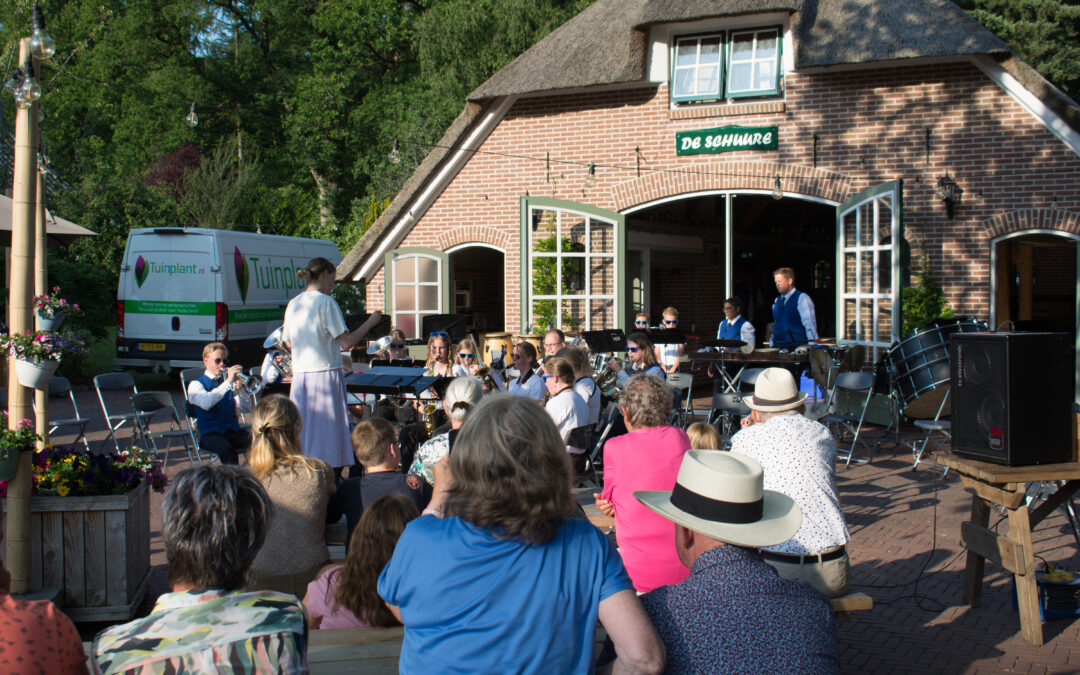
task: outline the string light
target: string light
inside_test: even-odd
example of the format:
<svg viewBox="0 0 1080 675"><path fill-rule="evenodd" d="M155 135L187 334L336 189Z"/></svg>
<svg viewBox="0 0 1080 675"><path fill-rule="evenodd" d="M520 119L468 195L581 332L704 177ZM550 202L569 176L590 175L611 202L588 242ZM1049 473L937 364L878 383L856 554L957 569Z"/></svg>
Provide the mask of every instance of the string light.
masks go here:
<svg viewBox="0 0 1080 675"><path fill-rule="evenodd" d="M776 175L774 188L770 196L775 200L781 200L783 197L783 192L781 180L778 175L777 177Z"/></svg>
<svg viewBox="0 0 1080 675"><path fill-rule="evenodd" d="M394 139L392 146L392 149L388 156L388 159L391 164L396 165L400 164L401 158L399 151L399 143L398 139Z"/></svg>
<svg viewBox="0 0 1080 675"><path fill-rule="evenodd" d="M186 122L189 127L194 128L198 126L199 120L198 116L196 112L196 101L191 101L189 112L185 119Z"/></svg>
<svg viewBox="0 0 1080 675"><path fill-rule="evenodd" d="M596 185L596 178L595 174L596 170L596 164L590 164L587 174L584 181L584 187L588 189L594 188Z"/></svg>
<svg viewBox="0 0 1080 675"><path fill-rule="evenodd" d="M29 46L32 55L43 60L49 60L55 53L55 41L46 31L44 14L39 5L35 3L32 13L31 20L33 30Z"/></svg>

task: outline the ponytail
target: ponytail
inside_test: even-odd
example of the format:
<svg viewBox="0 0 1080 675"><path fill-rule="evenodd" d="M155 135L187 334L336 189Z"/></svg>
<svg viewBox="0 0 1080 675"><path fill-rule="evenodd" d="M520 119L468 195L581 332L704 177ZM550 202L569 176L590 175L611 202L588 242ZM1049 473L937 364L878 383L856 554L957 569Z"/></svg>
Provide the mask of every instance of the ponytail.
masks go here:
<svg viewBox="0 0 1080 675"><path fill-rule="evenodd" d="M305 284L309 284L316 280L328 271L336 271L336 266L326 258L318 257L311 260L308 264L306 268L298 268L297 273L298 279Z"/></svg>

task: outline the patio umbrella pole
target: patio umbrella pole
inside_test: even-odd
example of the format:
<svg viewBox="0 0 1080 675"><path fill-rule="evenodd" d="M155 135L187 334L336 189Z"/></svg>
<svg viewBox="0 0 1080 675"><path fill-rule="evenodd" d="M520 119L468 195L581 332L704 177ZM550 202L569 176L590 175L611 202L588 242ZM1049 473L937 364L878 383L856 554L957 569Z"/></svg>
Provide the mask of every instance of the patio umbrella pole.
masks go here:
<svg viewBox="0 0 1080 675"><path fill-rule="evenodd" d="M47 278L47 249L45 199L45 191L43 174L41 170L36 170L36 179L35 237L36 245L34 251L35 268L34 281L34 295L39 296L48 293ZM39 449L49 442L49 409L48 390L34 390L36 421L36 431L43 439L38 445ZM40 147L40 139L36 138L35 147ZM40 135L40 128L36 131Z"/></svg>
<svg viewBox="0 0 1080 675"><path fill-rule="evenodd" d="M33 328L31 309L32 268L34 239L36 151L37 103L25 108L16 110L15 129L11 264L8 306L9 310L9 331L22 333ZM11 593L27 593L30 589L30 540L29 535L32 458L30 453L21 453L16 476L8 482L5 538L6 548L5 565L11 574ZM32 418L30 391L18 383L13 366L9 371L9 428L16 428L20 420ZM19 43L19 63L26 63L30 47L30 38L22 38Z"/></svg>

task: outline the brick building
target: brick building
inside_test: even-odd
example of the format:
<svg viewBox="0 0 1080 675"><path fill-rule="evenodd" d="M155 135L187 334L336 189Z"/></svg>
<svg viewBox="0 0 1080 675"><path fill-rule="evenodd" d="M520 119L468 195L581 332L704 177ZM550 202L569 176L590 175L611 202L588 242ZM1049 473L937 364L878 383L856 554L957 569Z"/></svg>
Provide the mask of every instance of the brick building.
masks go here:
<svg viewBox="0 0 1080 675"><path fill-rule="evenodd" d="M1080 108L1013 54L1005 44L948 0L873 2L869 0L599 0L493 76L469 96L465 109L383 214L341 263L338 279L367 281L368 306L385 308L410 337L417 336L424 313L470 313L476 330L524 333L549 324L578 329L628 326L639 309L658 321L661 308L672 304L680 309L683 327L706 335L715 332L724 296L739 295L762 337L775 293L770 272L781 265L797 269L797 286L814 298L820 334L881 348L900 337L899 290L915 267L929 266L959 315L1027 327L1076 331L1080 194Z"/></svg>

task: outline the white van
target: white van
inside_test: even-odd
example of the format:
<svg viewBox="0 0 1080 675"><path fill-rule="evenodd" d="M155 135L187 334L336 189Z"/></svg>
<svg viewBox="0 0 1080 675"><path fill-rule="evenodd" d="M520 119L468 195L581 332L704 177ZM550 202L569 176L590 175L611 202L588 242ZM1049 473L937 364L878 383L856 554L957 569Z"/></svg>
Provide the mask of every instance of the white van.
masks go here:
<svg viewBox="0 0 1080 675"><path fill-rule="evenodd" d="M261 346L269 333L282 323L287 302L302 290L297 274L312 258L323 257L338 265L343 257L331 241L200 228L149 228L130 231L120 273L117 301L117 341L116 366L165 370L202 366L201 351L206 342L221 341L229 347L231 363L249 366L260 363L265 352Z"/></svg>

